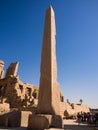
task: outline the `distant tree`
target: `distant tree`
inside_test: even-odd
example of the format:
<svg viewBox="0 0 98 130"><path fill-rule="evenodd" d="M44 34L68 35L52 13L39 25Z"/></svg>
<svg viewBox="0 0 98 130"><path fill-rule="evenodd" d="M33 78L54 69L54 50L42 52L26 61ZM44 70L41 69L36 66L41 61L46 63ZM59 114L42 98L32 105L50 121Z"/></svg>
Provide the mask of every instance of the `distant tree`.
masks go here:
<svg viewBox="0 0 98 130"><path fill-rule="evenodd" d="M79 101L81 105L83 102L83 100L81 99Z"/></svg>

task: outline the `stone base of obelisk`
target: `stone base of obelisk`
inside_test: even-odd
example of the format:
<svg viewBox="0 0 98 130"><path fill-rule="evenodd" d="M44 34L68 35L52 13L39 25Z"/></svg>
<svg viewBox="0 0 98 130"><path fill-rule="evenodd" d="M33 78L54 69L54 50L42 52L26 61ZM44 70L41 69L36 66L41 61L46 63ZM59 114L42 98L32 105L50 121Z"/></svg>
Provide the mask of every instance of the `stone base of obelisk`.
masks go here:
<svg viewBox="0 0 98 130"><path fill-rule="evenodd" d="M30 115L28 123L28 130L42 130L50 128L63 128L63 120L61 116L59 115L50 115L42 114L39 114L35 115Z"/></svg>

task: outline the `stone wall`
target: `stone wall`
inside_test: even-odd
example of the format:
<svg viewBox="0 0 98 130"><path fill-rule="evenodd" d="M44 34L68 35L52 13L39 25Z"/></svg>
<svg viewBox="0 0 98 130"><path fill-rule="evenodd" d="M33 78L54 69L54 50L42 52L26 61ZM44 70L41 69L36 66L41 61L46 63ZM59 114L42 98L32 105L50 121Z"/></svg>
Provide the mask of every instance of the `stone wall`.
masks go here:
<svg viewBox="0 0 98 130"><path fill-rule="evenodd" d="M6 77L13 75L13 76L17 76L17 74L19 62L13 62L13 64L12 62L6 71Z"/></svg>
<svg viewBox="0 0 98 130"><path fill-rule="evenodd" d="M78 114L76 113L83 112L87 112L85 113L90 112L90 108L86 105L82 104L72 104L74 103L70 104L72 103L60 102L60 114L63 116L70 116L74 115L73 116Z"/></svg>
<svg viewBox="0 0 98 130"><path fill-rule="evenodd" d="M34 103L35 101L37 105L38 95L38 88L32 85L23 83L18 77L14 76L10 76L6 78L0 80L0 97L4 99L5 98L6 98L6 102L8 102L9 103L11 108L14 108L19 107L17 108L26 107L30 107L34 105Z"/></svg>
<svg viewBox="0 0 98 130"><path fill-rule="evenodd" d="M0 103L0 114L5 113L10 111L10 105L7 103Z"/></svg>
<svg viewBox="0 0 98 130"><path fill-rule="evenodd" d="M4 69L3 71L4 66L4 62L0 60L0 78L1 80L4 76Z"/></svg>
<svg viewBox="0 0 98 130"><path fill-rule="evenodd" d="M1 76L0 83L0 103L2 110L0 111L4 111L9 110L10 106L12 108L19 108L21 110L33 110L32 107L36 108L38 104L38 100L39 88L33 85L32 85L25 83L22 82L17 75L18 66L18 62L13 62L15 63L11 63L7 70L5 78ZM77 113L82 111L83 112L89 112L89 107L85 105L81 104L83 105L77 104L79 105L64 102L64 98L59 88L59 84L56 84L58 85L54 87L55 89L53 90L54 96L50 98L54 98L52 104L53 106L53 103L56 104L58 103L59 105L55 106L56 109L60 110L60 115L64 116L69 115L73 115ZM2 61L0 61L0 73L2 72L3 74L4 62ZM8 103L7 107L5 109L4 105L5 107L4 103ZM40 103L42 100L43 99L40 99ZM60 109L58 109L58 106L59 106ZM56 100L59 99L60 101ZM55 94L56 92L56 96ZM56 97L57 96L59 97Z"/></svg>
<svg viewBox="0 0 98 130"><path fill-rule="evenodd" d="M11 111L13 112L6 113L1 115L0 118L0 126L2 126L5 127L3 126L8 127L28 127L28 121L29 115L33 114L32 113L28 111Z"/></svg>
<svg viewBox="0 0 98 130"><path fill-rule="evenodd" d="M81 104L72 104L73 108L75 111L75 112L79 113L77 112L86 112L86 113L90 111L89 107L87 105Z"/></svg>
<svg viewBox="0 0 98 130"><path fill-rule="evenodd" d="M37 107L38 101L38 97L39 89L36 87L32 85L24 83L18 78L20 77L14 76L9 76L0 80L0 101L1 103L5 102L9 103L11 108L22 108L26 109L26 108L30 110L32 110L28 108ZM82 111L83 112L89 112L89 107L85 105L81 104L83 105L78 105L64 102L63 96L60 92L59 94L60 98L60 115L64 116L68 115L72 115L77 114L77 113Z"/></svg>

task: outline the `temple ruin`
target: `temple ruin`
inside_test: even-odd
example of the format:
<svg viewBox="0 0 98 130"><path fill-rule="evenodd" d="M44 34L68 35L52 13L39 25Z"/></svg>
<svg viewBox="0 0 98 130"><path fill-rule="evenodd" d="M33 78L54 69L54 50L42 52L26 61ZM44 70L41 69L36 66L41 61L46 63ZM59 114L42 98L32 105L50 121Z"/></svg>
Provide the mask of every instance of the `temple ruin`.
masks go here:
<svg viewBox="0 0 98 130"><path fill-rule="evenodd" d="M22 82L17 74L18 70L19 62L15 62L11 63L6 71L4 77L4 63L1 59L0 62L0 126L22 127L28 127L28 128L33 130L34 129L41 130L51 128L49 127L62 128L63 126L63 117L65 117L68 115L75 115L79 112L88 112L90 111L88 106L81 104L77 104L64 102L64 97L61 92L60 90L60 86L57 79L57 71L56 50L56 41L55 37L56 37L55 16L53 9L50 5L46 11L45 23L43 41L42 50L41 61L40 72L40 76L39 87L37 87L33 85L25 83Z"/></svg>
<svg viewBox="0 0 98 130"><path fill-rule="evenodd" d="M19 63L18 62L14 62L13 64L12 62L6 71L6 76L4 77L12 76L10 75L14 76L17 76L18 67Z"/></svg>
<svg viewBox="0 0 98 130"><path fill-rule="evenodd" d="M18 68L18 64L20 63L16 62L13 62L15 63L11 63L6 72L6 74L4 78L0 79L0 102L4 101L10 104L10 108L26 108L30 107L34 105L37 106L38 100L38 87L37 87L33 85L27 84L22 82L17 75Z"/></svg>

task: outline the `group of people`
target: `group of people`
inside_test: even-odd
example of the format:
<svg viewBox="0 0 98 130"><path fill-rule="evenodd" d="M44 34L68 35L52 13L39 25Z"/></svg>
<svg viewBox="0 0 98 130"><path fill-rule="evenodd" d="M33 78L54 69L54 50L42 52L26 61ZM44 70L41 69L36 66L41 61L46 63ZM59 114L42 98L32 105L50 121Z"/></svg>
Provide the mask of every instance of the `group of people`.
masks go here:
<svg viewBox="0 0 98 130"><path fill-rule="evenodd" d="M91 124L96 125L98 124L98 113L92 113L90 112L86 113L81 113L83 112L77 114L77 120L79 124L82 123L87 123L89 125L93 125Z"/></svg>

